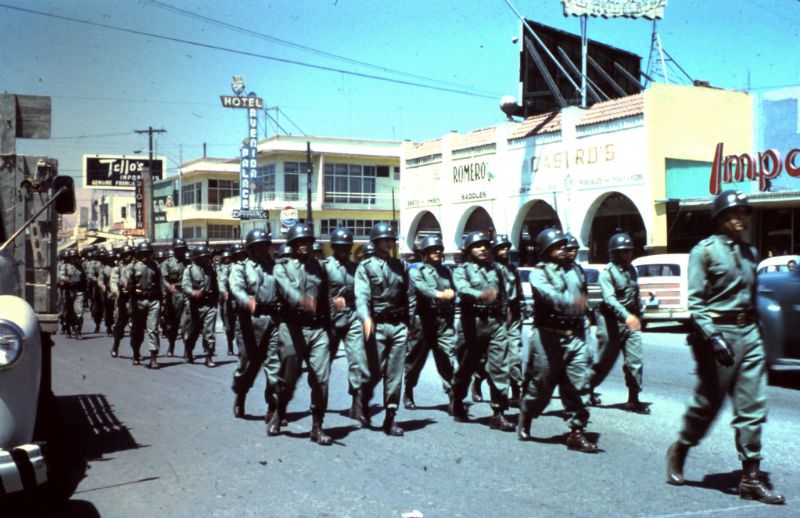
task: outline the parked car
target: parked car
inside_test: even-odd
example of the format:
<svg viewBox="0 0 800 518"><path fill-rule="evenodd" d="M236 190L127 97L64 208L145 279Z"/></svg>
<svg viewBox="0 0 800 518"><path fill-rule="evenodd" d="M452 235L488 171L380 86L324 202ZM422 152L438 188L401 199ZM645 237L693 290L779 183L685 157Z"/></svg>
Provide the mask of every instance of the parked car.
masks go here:
<svg viewBox="0 0 800 518"><path fill-rule="evenodd" d="M585 273L588 286L589 309L593 310L602 300L601 290L598 283L599 273L605 266L604 264L584 263L579 263ZM533 306L532 289L529 281L530 273L534 268L532 267L520 267L519 269L522 285L522 289L525 302L531 310Z"/></svg>
<svg viewBox="0 0 800 518"><path fill-rule="evenodd" d="M643 325L655 321L676 321L685 325L689 323L690 317L688 309L688 254L657 254L638 258L633 260L633 265L636 269L639 279L640 292L643 306Z"/></svg>
<svg viewBox="0 0 800 518"><path fill-rule="evenodd" d="M768 366L773 367L783 366L800 367L800 332L796 331L800 328L800 270L795 269L790 271L765 272L758 276L757 295L757 309L762 328Z"/></svg>
<svg viewBox="0 0 800 518"><path fill-rule="evenodd" d="M760 274L768 272L773 272L790 271L789 262L793 260L795 269L799 263L800 265L800 258L796 255L782 255L767 258L762 260L758 265L757 269L757 273Z"/></svg>

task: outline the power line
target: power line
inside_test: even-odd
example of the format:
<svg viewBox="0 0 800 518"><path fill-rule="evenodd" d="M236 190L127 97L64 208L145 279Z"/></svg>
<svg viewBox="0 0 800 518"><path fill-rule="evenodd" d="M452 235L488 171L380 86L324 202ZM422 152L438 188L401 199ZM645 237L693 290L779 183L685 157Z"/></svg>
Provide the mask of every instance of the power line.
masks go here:
<svg viewBox="0 0 800 518"><path fill-rule="evenodd" d="M362 61L275 37L267 34L255 31L220 20L212 18L156 0L148 0L147 3L159 8L187 17L193 18L211 24L219 26L260 39L268 41L335 60L366 67L390 73L459 88L466 88L466 85L450 82L399 70L384 66Z"/></svg>
<svg viewBox="0 0 800 518"><path fill-rule="evenodd" d="M225 52L252 57L319 70L337 73L409 86L413 86L427 89L496 100L496 96L492 96L469 91L437 86L390 78L343 69L314 64L247 51L229 48L211 44L152 33L103 23L44 12L26 8L0 3L0 7L36 15L98 27L136 35L159 39Z"/></svg>
<svg viewBox="0 0 800 518"><path fill-rule="evenodd" d="M307 136L307 134L289 117L288 116L285 111L279 108L278 109L280 112L303 136Z"/></svg>
<svg viewBox="0 0 800 518"><path fill-rule="evenodd" d="M114 133L85 135L67 136L62 136L50 137L50 140L61 140L74 139L97 138L113 137L124 136L129 136L133 135L133 132L126 132L124 133Z"/></svg>

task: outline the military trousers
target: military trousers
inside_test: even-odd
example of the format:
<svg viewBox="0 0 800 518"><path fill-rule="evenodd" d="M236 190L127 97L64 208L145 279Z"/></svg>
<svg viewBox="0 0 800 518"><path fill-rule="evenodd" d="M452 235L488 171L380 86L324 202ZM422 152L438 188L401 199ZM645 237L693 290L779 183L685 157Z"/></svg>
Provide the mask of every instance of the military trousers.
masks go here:
<svg viewBox="0 0 800 518"><path fill-rule="evenodd" d="M453 316L427 316L421 318L421 332L417 339L409 342L409 348L405 361L405 381L407 389L413 389L417 384L422 370L428 358L428 354L432 351L435 364L442 381L444 391L448 394L451 392L456 363L456 343L457 339Z"/></svg>
<svg viewBox="0 0 800 518"><path fill-rule="evenodd" d="M365 348L370 376L364 386L365 396L365 401L369 401L374 393L374 389L381 380L383 381L383 400L384 408L391 409L397 409L399 405L401 396L405 357L408 338L408 327L406 323L379 322L374 324L374 328L371 338L365 342Z"/></svg>
<svg viewBox="0 0 800 518"><path fill-rule="evenodd" d="M167 290L164 297L164 333L171 347L173 347L179 334L185 338L184 334L186 329L188 329L188 319L185 313L187 313L187 302L185 296L178 287L175 292L171 293Z"/></svg>
<svg viewBox="0 0 800 518"><path fill-rule="evenodd" d="M215 330L217 315L217 309L216 305L203 304L196 304L189 302L189 323L185 338L185 350L193 352L198 337L202 335L202 343L204 352L209 358L215 354L215 345L216 341Z"/></svg>
<svg viewBox="0 0 800 518"><path fill-rule="evenodd" d="M717 362L713 351L707 342L699 340L692 344L698 380L694 393L684 417L679 441L693 447L705 436L720 410L726 395L731 396L733 415L732 425L735 432L735 441L740 460L760 460L762 426L767 416L766 400L767 386L765 353L761 335L756 324L743 327L732 325L721 325L717 326L734 351L734 365L730 367L722 366Z"/></svg>
<svg viewBox="0 0 800 518"><path fill-rule="evenodd" d="M491 395L491 403L493 408L506 409L508 404L509 370L509 350L505 324L500 319L490 316L485 318L462 313L461 321L464 334L464 343L461 363L455 373L453 380L453 395L456 400L460 401L465 398L469 384L474 373L480 369L482 359L485 355L485 371L489 382Z"/></svg>
<svg viewBox="0 0 800 518"><path fill-rule="evenodd" d="M583 401L588 391L589 355L584 337L579 334L565 335L543 329L534 328L530 338L528 358L526 366L520 410L533 418L540 417L552 398L553 392L558 387L567 420L571 429L583 429L589 421L589 413Z"/></svg>
<svg viewBox="0 0 800 518"><path fill-rule="evenodd" d="M333 361L340 346L343 342L348 366L348 382L349 392L353 394L362 388L370 376L369 368L365 349L362 324L353 311L336 319L331 327L330 340L330 351L331 361Z"/></svg>
<svg viewBox="0 0 800 518"><path fill-rule="evenodd" d="M85 302L85 294L83 291L71 290L65 290L66 295L65 300L66 318L66 322L73 332L80 333L82 332L84 306Z"/></svg>
<svg viewBox="0 0 800 518"><path fill-rule="evenodd" d="M159 349L159 331L160 301L150 299L138 298L134 300L133 307L131 338L131 346L135 355L139 354L140 348L146 332L148 344L148 351L157 353Z"/></svg>
<svg viewBox="0 0 800 518"><path fill-rule="evenodd" d="M517 386L521 386L523 381L522 362L522 319L521 315L515 315L512 320L506 324L506 330L508 338L509 372L509 382Z"/></svg>
<svg viewBox="0 0 800 518"><path fill-rule="evenodd" d="M270 395L277 392L279 377L280 363L279 323L268 315L254 317L247 312L243 311L238 314L240 323L239 327L242 332L242 346L239 351L239 364L233 375L232 391L236 394L246 394L253 385L259 371L262 367L266 376L265 395L265 400L270 401Z"/></svg>
<svg viewBox="0 0 800 518"><path fill-rule="evenodd" d="M623 369L626 385L630 392L637 393L641 391L643 383L643 360L642 337L641 331L631 331L624 322L620 321L613 315L609 313L598 314L598 328L604 328L597 335L598 353L592 366L589 383L591 388L599 386L605 379L617 360L621 351L623 356Z"/></svg>
<svg viewBox="0 0 800 518"><path fill-rule="evenodd" d="M283 375L282 387L279 391L279 396L282 405L286 405L293 397L297 381L299 377L302 363L307 364L308 383L311 390L311 410L314 415L323 415L327 409L330 372L330 362L329 339L327 332L323 327L306 327L294 322L286 322L280 326L281 362L280 371Z"/></svg>
<svg viewBox="0 0 800 518"><path fill-rule="evenodd" d="M90 298L90 313L96 326L99 327L103 320L105 304L105 292L102 290L96 284L86 293Z"/></svg>
<svg viewBox="0 0 800 518"><path fill-rule="evenodd" d="M104 312L103 318L108 334L110 334L113 332L114 322L114 314L116 303L116 298L108 289L105 293Z"/></svg>
<svg viewBox="0 0 800 518"><path fill-rule="evenodd" d="M128 295L122 294L114 297L114 325L113 329L114 341L115 346L118 346L125 333L125 329L129 322L130 318L130 300Z"/></svg>
<svg viewBox="0 0 800 518"><path fill-rule="evenodd" d="M221 315L227 343L228 350L233 350L233 345L236 338L236 329L237 313L234 302L230 294L227 301L223 297L220 303Z"/></svg>

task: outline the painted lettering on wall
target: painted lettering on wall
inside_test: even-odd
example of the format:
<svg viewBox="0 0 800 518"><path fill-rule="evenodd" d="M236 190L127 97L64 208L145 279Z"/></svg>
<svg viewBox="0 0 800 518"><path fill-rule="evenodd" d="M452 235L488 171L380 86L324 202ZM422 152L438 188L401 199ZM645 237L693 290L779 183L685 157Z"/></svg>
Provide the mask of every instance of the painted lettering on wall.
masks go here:
<svg viewBox="0 0 800 518"><path fill-rule="evenodd" d="M454 166L453 169L453 183L461 183L487 180L491 180L493 177L487 162L474 162L469 164Z"/></svg>
<svg viewBox="0 0 800 518"><path fill-rule="evenodd" d="M716 148L712 165L709 183L709 192L716 195L720 192L722 182L726 183L758 180L760 192L766 191L769 185L769 181L778 177L784 168L789 176L800 177L800 148L789 150L784 161L780 152L774 149L770 149L754 154L747 153L736 155L724 155L723 143L718 143Z"/></svg>
<svg viewBox="0 0 800 518"><path fill-rule="evenodd" d="M575 167L591 166L597 164L614 161L616 158L616 153L615 144L609 144L583 147L572 150L566 150L532 156L530 160L530 170L534 173L541 171L560 169L568 169Z"/></svg>

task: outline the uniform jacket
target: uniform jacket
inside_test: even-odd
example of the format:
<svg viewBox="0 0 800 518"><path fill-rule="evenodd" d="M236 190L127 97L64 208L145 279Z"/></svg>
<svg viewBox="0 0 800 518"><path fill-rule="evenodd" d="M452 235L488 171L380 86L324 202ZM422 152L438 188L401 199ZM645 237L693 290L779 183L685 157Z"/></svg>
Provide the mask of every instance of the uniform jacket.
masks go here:
<svg viewBox="0 0 800 518"><path fill-rule="evenodd" d="M346 325L355 310L355 273L357 268L357 264L349 260L342 262L331 256L321 262L328 281L328 291L329 299L328 303L331 311L331 320L334 325L341 326ZM343 297L346 301L347 307L343 310L337 310L333 302L333 297Z"/></svg>
<svg viewBox="0 0 800 518"><path fill-rule="evenodd" d="M495 262L478 263L470 260L456 268L453 274L453 281L460 299L462 307L466 309L483 306L490 306L499 310L504 311L510 296L514 297L514 291L509 292L509 285L504 272ZM491 303L484 303L479 298L482 292L489 289L495 289L498 297Z"/></svg>
<svg viewBox="0 0 800 518"><path fill-rule="evenodd" d="M614 315L617 320L625 321L629 315L633 314L637 316L641 316L641 300L637 272L632 265L624 266L611 262L599 273L598 282L602 293L603 307Z"/></svg>
<svg viewBox="0 0 800 518"><path fill-rule="evenodd" d="M128 293L134 296L151 299L160 300L162 292L161 289L162 284L159 266L155 261L146 261L136 260L127 271L127 275L126 280Z"/></svg>
<svg viewBox="0 0 800 518"><path fill-rule="evenodd" d="M219 298L219 285L216 272L212 265L202 266L196 263L191 263L184 270L181 286L184 294L192 304L211 306L216 306ZM194 291L201 290L203 296L199 299L194 299Z"/></svg>
<svg viewBox="0 0 800 518"><path fill-rule="evenodd" d="M162 275L162 281L165 292L170 284L175 285L178 292L182 291L181 287L183 276L183 272L190 263L188 260L181 261L175 257L169 257L168 259L161 263L160 267Z"/></svg>
<svg viewBox="0 0 800 518"><path fill-rule="evenodd" d="M548 325L555 325L554 321L569 321L581 319L584 315L575 313L574 305L577 300L585 294L585 282L573 270L572 266L549 261L538 263L530 275L530 282L532 290L534 303L534 312L537 324Z"/></svg>
<svg viewBox="0 0 800 518"><path fill-rule="evenodd" d="M65 288L70 290L81 291L85 291L87 284L86 274L82 268L71 263L65 263L61 273L61 281L66 282Z"/></svg>
<svg viewBox="0 0 800 518"><path fill-rule="evenodd" d="M280 295L287 306L287 317L298 316L311 317L324 320L329 319L327 278L319 261L310 257L304 263L293 257L282 263L277 263L274 268L274 275L277 282ZM315 314L309 315L300 305L301 299L306 295L315 298L317 303Z"/></svg>
<svg viewBox="0 0 800 518"><path fill-rule="evenodd" d="M439 292L449 289L455 290L452 273L448 268L442 265L435 265L427 263L423 263L409 271L410 279L416 291L418 313L423 318L430 318L438 314L453 313L455 309L455 297L450 300L441 300L436 297Z"/></svg>
<svg viewBox="0 0 800 518"><path fill-rule="evenodd" d="M229 285L231 295L240 308L244 308L249 303L250 297L254 297L257 305L267 306L276 304L280 301L277 282L274 275L275 264L271 261L264 263L257 262L250 258L248 258L242 262L233 264L230 272Z"/></svg>
<svg viewBox="0 0 800 518"><path fill-rule="evenodd" d="M409 277L408 267L405 262L395 258L382 259L376 255L362 260L355 271L354 287L356 303L356 314L361 321L378 316L392 314L392 318L408 322L415 312L416 308L416 295L414 286Z"/></svg>

